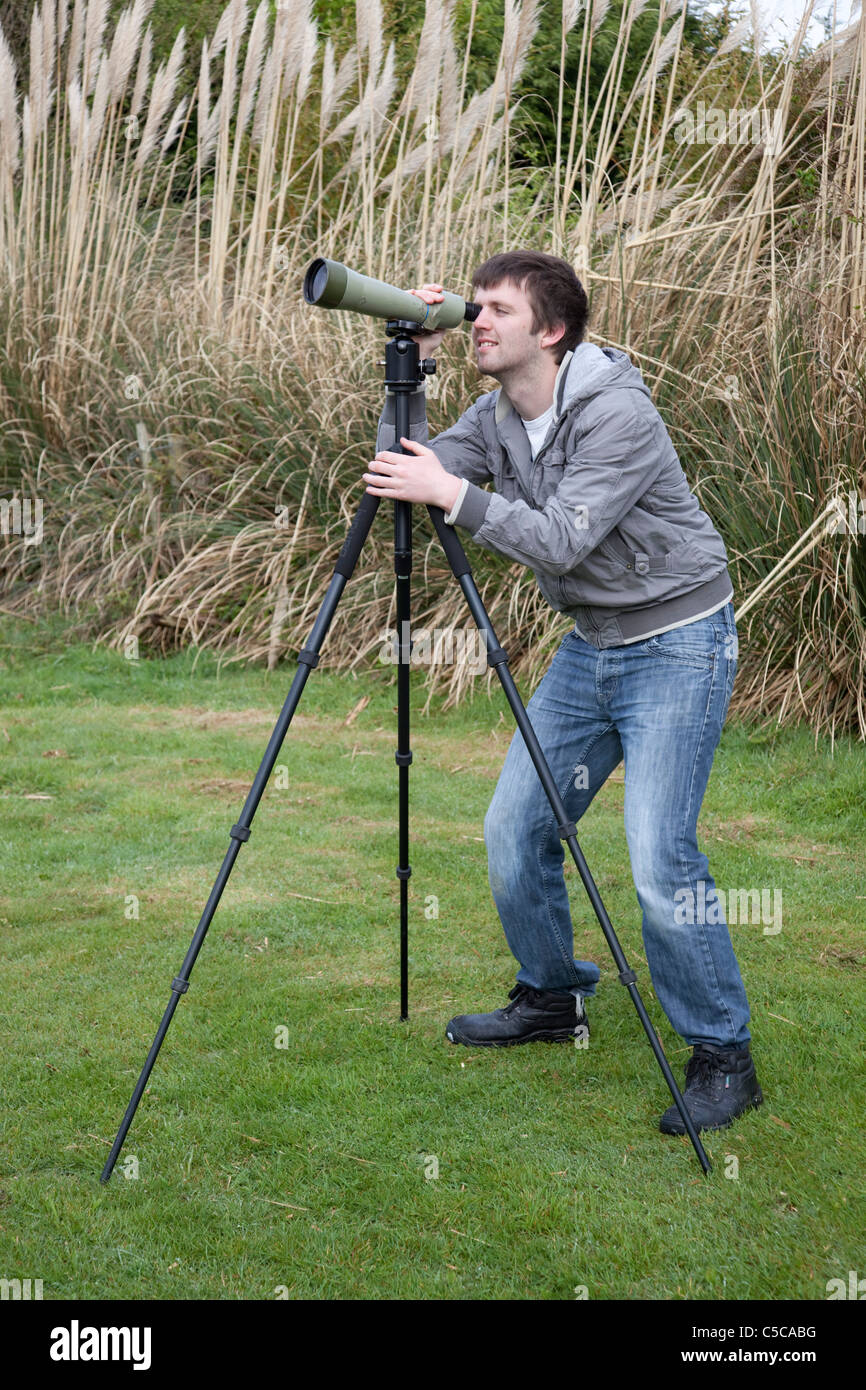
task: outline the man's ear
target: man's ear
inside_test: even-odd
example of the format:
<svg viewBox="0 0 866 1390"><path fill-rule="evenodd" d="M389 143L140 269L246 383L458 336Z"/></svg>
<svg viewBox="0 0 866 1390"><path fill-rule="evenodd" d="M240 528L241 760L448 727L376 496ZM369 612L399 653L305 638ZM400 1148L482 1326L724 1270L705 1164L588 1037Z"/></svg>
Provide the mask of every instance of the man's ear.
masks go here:
<svg viewBox="0 0 866 1390"><path fill-rule="evenodd" d="M552 329L548 330L542 338L540 344L542 348L552 347L562 339L566 331L566 326L563 324L558 324Z"/></svg>

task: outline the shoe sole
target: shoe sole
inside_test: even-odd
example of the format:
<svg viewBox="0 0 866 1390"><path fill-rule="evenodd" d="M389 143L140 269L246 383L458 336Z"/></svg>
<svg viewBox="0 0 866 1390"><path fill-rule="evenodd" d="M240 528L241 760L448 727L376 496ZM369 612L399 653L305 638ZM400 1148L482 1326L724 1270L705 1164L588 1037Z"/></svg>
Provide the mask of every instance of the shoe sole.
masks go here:
<svg viewBox="0 0 866 1390"><path fill-rule="evenodd" d="M749 1110L758 1108L763 1102L763 1095L759 1086L757 1096L741 1111L722 1123L714 1125L696 1125L696 1133L712 1132L728 1128L738 1119L747 1114ZM678 1112L677 1119L671 1121L666 1125L660 1120L659 1127L661 1132L673 1135L685 1135L687 1131Z"/></svg>
<svg viewBox="0 0 866 1390"><path fill-rule="evenodd" d="M446 1038L453 1044L474 1047L506 1047L534 1042L542 1042L557 1043L573 1041L577 1035L573 1031L559 1034L537 1033L527 1037L497 1040L470 1040L463 1037L458 1033L453 1033L446 1029Z"/></svg>

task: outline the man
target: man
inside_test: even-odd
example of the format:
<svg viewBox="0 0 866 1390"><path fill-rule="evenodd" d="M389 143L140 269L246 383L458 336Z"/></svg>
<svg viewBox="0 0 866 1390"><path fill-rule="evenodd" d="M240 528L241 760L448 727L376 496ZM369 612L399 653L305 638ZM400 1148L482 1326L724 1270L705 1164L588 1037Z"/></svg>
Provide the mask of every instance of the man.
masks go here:
<svg viewBox="0 0 866 1390"><path fill-rule="evenodd" d="M571 818L577 823L612 770L624 759L626 835L653 987L674 1029L694 1048L686 1069L685 1101L698 1129L719 1129L763 1099L750 1053L747 998L707 859L697 847L696 823L732 691L736 665L736 632L725 544L688 486L672 443L638 370L624 352L585 342L588 301L567 262L529 250L492 256L473 276L473 298L482 308L472 330L478 369L501 382L428 446L403 438L409 456L381 448L364 479L373 496L437 505L477 543L530 566L546 601L575 621L526 708ZM515 732L484 824L490 886L510 949L521 967L507 1005L490 1013L455 1017L445 1030L451 1043L482 1047L568 1039L587 1024L584 1002L600 978L596 964L573 959L573 934L556 821L519 732ZM394 406L387 400L378 444L393 444ZM671 1105L659 1122L665 1133L685 1132L679 1112ZM413 435L423 430L423 387L409 413ZM428 304L442 299L441 285L429 284L414 292ZM429 354L444 336L436 332L418 339Z"/></svg>

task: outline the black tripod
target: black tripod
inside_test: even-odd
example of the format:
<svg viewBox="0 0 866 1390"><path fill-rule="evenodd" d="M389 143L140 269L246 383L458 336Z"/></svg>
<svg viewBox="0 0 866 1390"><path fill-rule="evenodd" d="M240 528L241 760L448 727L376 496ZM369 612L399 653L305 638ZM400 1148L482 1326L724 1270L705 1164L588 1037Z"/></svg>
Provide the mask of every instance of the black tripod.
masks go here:
<svg viewBox="0 0 866 1390"><path fill-rule="evenodd" d="M172 982L170 998L100 1178L108 1182L178 1003L189 986L189 978L241 846L250 836L250 827L311 670L318 664L319 653L343 590L353 572L381 499L365 492L338 557L333 576L306 645L298 655L298 669L237 823L229 831L231 842L178 975ZM485 637L488 664L495 668L542 785L557 819L559 836L568 846L617 967L620 982L627 988L705 1174L712 1168L640 996L634 973L629 967L577 841L576 824L567 820L567 813L508 666L506 651L499 645L476 586L463 547L440 507L428 506L428 512L476 624ZM410 631L411 504L395 500L395 548L396 604L399 640L398 699L399 861L396 871L400 884L400 1018L408 1018L408 880L412 872L408 862L408 771L413 757L409 747L410 644L403 640ZM399 452L399 438L409 436L409 397L435 365L432 361L419 362L419 347L410 334L419 330L417 324L401 320L388 321L385 384L394 393L396 410L395 447Z"/></svg>

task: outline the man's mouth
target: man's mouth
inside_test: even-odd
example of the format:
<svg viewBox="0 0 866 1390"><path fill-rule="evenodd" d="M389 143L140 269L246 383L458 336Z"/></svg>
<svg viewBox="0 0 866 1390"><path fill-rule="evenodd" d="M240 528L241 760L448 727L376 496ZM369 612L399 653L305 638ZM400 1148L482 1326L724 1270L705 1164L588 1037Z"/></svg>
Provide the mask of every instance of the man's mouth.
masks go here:
<svg viewBox="0 0 866 1390"><path fill-rule="evenodd" d="M495 346L497 345L494 340L484 338L477 340L476 345L479 351L486 348Z"/></svg>

